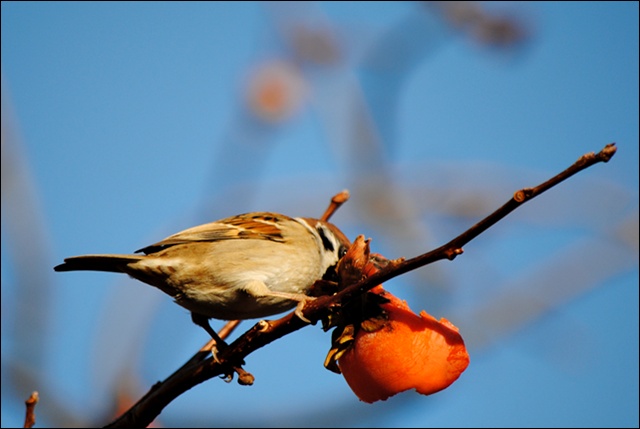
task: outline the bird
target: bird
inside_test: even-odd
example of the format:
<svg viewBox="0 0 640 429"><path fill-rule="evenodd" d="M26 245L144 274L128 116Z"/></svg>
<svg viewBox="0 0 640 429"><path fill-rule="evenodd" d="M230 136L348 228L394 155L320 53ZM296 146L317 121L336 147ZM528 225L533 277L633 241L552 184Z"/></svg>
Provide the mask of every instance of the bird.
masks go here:
<svg viewBox="0 0 640 429"><path fill-rule="evenodd" d="M129 254L90 254L65 258L63 263L54 267L56 272L77 271L95 271L124 273L140 281L155 287L173 298L176 303L190 311L193 322L204 329L221 347L226 345L209 324L209 319L236 320L262 318L280 313L298 306L295 313L304 320L301 309L306 302L313 299L308 293L317 280L336 280L336 265L349 247L351 242L335 225L319 219L298 217L294 218L274 212L252 212L233 216L187 229Z"/></svg>

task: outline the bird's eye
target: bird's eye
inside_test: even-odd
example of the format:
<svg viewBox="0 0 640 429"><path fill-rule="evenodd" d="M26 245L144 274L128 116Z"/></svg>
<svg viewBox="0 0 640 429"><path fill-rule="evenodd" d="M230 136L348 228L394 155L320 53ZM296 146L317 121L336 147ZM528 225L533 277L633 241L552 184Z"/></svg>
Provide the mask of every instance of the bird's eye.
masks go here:
<svg viewBox="0 0 640 429"><path fill-rule="evenodd" d="M341 258L345 256L348 250L346 246L340 246L339 253L339 258Z"/></svg>

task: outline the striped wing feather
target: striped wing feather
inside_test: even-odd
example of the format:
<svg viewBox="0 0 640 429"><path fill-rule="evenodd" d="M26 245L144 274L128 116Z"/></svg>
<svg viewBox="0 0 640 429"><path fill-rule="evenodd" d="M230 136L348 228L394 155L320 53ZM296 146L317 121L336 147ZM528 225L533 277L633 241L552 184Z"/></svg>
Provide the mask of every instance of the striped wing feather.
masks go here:
<svg viewBox="0 0 640 429"><path fill-rule="evenodd" d="M231 217L214 222L190 228L170 236L163 240L135 251L150 254L171 246L193 242L205 242L234 239L258 239L285 242L282 232L276 223L285 220L293 220L292 218L279 214L264 212L256 212Z"/></svg>

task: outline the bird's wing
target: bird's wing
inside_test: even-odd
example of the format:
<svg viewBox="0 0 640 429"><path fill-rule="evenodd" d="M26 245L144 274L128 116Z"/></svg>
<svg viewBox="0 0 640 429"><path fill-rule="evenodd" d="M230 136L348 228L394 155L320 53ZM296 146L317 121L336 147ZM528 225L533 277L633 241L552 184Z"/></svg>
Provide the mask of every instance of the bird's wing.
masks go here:
<svg viewBox="0 0 640 429"><path fill-rule="evenodd" d="M280 214L265 212L254 212L235 216L190 228L170 236L161 241L135 251L150 254L171 246L193 242L206 242L236 239L257 239L284 242L284 238L278 224L284 220L293 220L292 218Z"/></svg>

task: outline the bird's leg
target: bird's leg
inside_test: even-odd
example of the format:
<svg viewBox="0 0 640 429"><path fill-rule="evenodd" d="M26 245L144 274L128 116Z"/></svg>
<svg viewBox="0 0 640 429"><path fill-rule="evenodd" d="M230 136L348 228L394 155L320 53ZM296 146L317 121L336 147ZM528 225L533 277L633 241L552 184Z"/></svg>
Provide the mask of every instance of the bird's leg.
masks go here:
<svg viewBox="0 0 640 429"><path fill-rule="evenodd" d="M191 316L193 323L201 327L215 340L216 344L212 351L213 357L218 363L217 352L220 351L228 346L226 342L212 329L209 323L209 318L200 314L192 312Z"/></svg>
<svg viewBox="0 0 640 429"><path fill-rule="evenodd" d="M214 359L217 363L221 363L217 356L218 351L228 347L227 343L211 328L208 317L192 312L191 314L193 323L200 326L211 336L215 343L211 350ZM238 382L242 385L252 385L254 380L253 375L242 368L244 361L241 360L238 365L232 365L233 370L238 374ZM233 377L233 373L227 373L225 377L226 381L230 382ZM232 328L227 332L231 332Z"/></svg>

